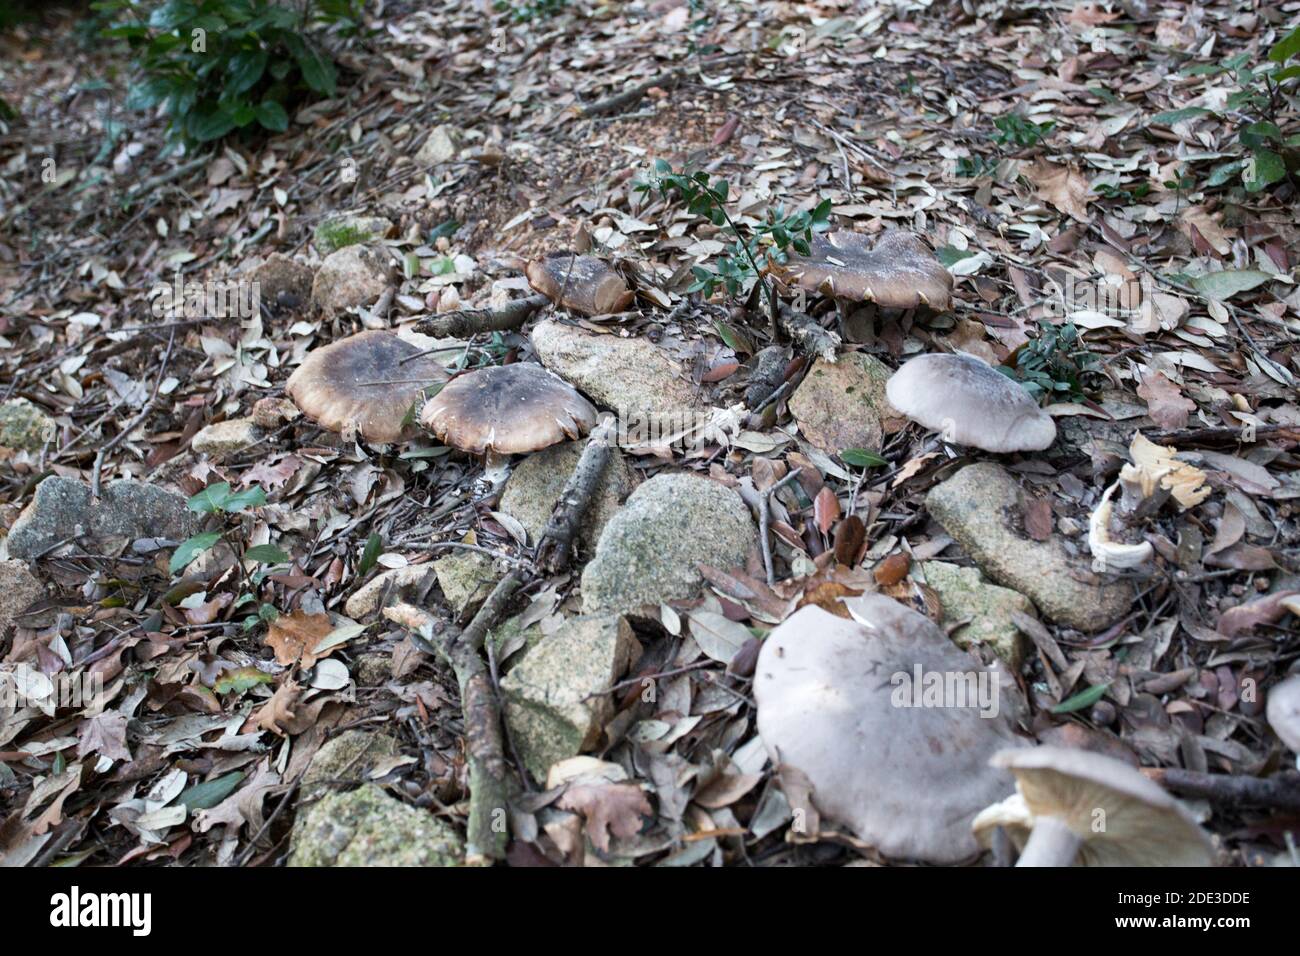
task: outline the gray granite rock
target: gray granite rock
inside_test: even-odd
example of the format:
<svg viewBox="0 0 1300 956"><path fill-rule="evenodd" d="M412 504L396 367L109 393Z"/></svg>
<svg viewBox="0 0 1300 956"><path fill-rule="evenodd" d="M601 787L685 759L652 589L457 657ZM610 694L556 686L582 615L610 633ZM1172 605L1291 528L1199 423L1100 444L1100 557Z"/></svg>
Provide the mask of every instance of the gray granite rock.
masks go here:
<svg viewBox="0 0 1300 956"><path fill-rule="evenodd" d="M903 417L887 401L884 388L892 372L882 363L866 353L847 353L834 363L818 359L790 398L789 406L805 438L827 454L836 455L849 448L860 448L875 452L880 452L886 421Z"/></svg>
<svg viewBox="0 0 1300 956"><path fill-rule="evenodd" d="M383 247L366 245L349 245L329 255L321 265L315 276L311 294L313 303L328 315L346 311L359 306L370 306L383 292L393 277L392 260Z"/></svg>
<svg viewBox="0 0 1300 956"><path fill-rule="evenodd" d="M429 812L400 802L372 783L347 793L331 793L300 811L291 835L291 849L287 865L293 867L439 867L461 865L464 842L452 827Z"/></svg>
<svg viewBox="0 0 1300 956"><path fill-rule="evenodd" d="M500 501L500 510L520 521L528 533L530 543L535 544L550 518L556 502L573 472L585 446L584 440L559 444L528 456L515 466L505 485ZM618 509L621 501L631 492L634 482L632 471L621 454L613 454L601 478L591 507L578 529L578 541L585 551L590 551L608 522Z"/></svg>

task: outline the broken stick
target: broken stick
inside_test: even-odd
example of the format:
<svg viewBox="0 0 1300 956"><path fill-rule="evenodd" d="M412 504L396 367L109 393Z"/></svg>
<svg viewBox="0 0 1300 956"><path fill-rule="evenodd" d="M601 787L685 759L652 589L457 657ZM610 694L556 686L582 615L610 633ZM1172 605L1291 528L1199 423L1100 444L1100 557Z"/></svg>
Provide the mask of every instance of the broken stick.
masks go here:
<svg viewBox="0 0 1300 956"><path fill-rule="evenodd" d="M549 520L540 537L536 553L537 565L551 575L566 568L572 553L574 538L597 493L600 481L612 456L616 454L617 436L616 420L610 415L592 431L587 444L560 496Z"/></svg>
<svg viewBox="0 0 1300 956"><path fill-rule="evenodd" d="M495 308L460 310L424 317L416 322L414 328L416 332L440 338L451 337L465 337L481 333L514 330L523 324L529 316L551 302L545 295L535 294L521 299L513 300L502 306Z"/></svg>
<svg viewBox="0 0 1300 956"><path fill-rule="evenodd" d="M1204 773L1175 768L1144 768L1142 772L1149 778L1176 793L1231 805L1241 804L1290 811L1300 811L1300 773L1284 772L1265 778L1237 775Z"/></svg>

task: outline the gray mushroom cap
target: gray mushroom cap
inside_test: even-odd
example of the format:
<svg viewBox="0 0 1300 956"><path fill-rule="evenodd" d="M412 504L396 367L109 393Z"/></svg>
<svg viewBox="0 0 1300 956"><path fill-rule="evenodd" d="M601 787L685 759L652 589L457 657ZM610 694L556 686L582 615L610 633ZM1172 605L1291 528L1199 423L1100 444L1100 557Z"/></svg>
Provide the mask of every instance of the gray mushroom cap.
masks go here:
<svg viewBox="0 0 1300 956"><path fill-rule="evenodd" d="M1047 449L1056 438L1056 427L1052 417L1042 410L1027 390L980 359L966 354L924 354L909 360L887 381L886 392L891 405L925 427L943 433L944 440L997 453Z"/></svg>
<svg viewBox="0 0 1300 956"><path fill-rule="evenodd" d="M403 422L426 386L448 380L446 369L430 355L421 355L422 349L389 329L362 332L311 351L285 384L287 394L305 415L327 429L345 435L354 432L369 442L390 443L413 437L417 429Z"/></svg>
<svg viewBox="0 0 1300 956"><path fill-rule="evenodd" d="M976 812L1013 791L1011 776L987 765L994 752L1021 744L1005 711L982 717L979 706L906 706L915 697L898 675L933 674L978 679L979 665L950 641L929 619L880 594L868 594L845 601L857 621L841 618L809 604L768 634L760 651L754 679L758 731L774 764L799 770L812 785L812 802L821 814L848 827L857 837L889 857L950 864L975 856L980 850L969 828ZM997 669L985 672L990 686L1001 687Z"/></svg>
<svg viewBox="0 0 1300 956"><path fill-rule="evenodd" d="M525 270L530 286L564 308L585 315L601 315L624 311L634 297L623 278L602 260L594 256L560 253L527 263Z"/></svg>
<svg viewBox="0 0 1300 956"><path fill-rule="evenodd" d="M1300 755L1300 674L1289 678L1271 688L1267 696L1266 714L1269 724L1282 742L1294 752Z"/></svg>
<svg viewBox="0 0 1300 956"><path fill-rule="evenodd" d="M421 424L447 445L476 454L510 455L533 452L565 440L577 439L591 430L596 418L596 409L566 382L535 363L520 363L478 369L454 379L426 403L420 415Z"/></svg>
<svg viewBox="0 0 1300 956"><path fill-rule="evenodd" d="M772 271L785 282L792 282L805 289L840 299L875 303L886 308L915 308L924 305L938 312L950 308L953 277L918 236L905 231L888 230L876 237L842 230L812 236L809 256L794 254L783 264L773 264Z"/></svg>

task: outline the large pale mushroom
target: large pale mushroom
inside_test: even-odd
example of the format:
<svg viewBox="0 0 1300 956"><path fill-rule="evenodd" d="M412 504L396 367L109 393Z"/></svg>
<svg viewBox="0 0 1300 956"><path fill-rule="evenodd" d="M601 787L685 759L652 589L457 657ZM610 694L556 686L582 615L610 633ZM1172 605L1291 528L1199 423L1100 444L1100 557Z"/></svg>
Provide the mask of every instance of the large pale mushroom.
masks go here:
<svg viewBox="0 0 1300 956"><path fill-rule="evenodd" d="M527 363L480 368L454 379L426 403L420 414L420 423L446 445L484 457L488 481L496 488L504 481L510 455L528 453L587 434L596 422L596 409L571 386L539 365Z"/></svg>
<svg viewBox="0 0 1300 956"><path fill-rule="evenodd" d="M531 287L565 309L587 316L622 312L635 298L623 278L602 260L593 256L568 253L558 253L528 263L525 272Z"/></svg>
<svg viewBox="0 0 1300 956"><path fill-rule="evenodd" d="M941 432L945 441L971 446L998 453L1046 449L1055 441L1056 427L1052 418L1041 409L1027 390L980 359L970 355L937 353L917 356L904 364L888 381L885 392L891 405L927 428Z"/></svg>
<svg viewBox="0 0 1300 956"><path fill-rule="evenodd" d="M816 812L849 828L860 839L889 857L951 864L974 857L980 850L968 827L980 808L1012 791L1011 777L986 765L994 752L1021 744L1006 713L997 708L1002 675L999 669L986 670L952 643L929 619L882 595L870 594L844 601L855 620L847 620L808 604L765 637L754 676L758 731L777 768L795 771L810 783Z"/></svg>
<svg viewBox="0 0 1300 956"><path fill-rule="evenodd" d="M416 432L407 417L425 387L446 381L449 373L434 357L392 331L378 330L362 332L311 351L286 384L286 393L306 416L349 439L355 436L378 444L408 439Z"/></svg>
<svg viewBox="0 0 1300 956"><path fill-rule="evenodd" d="M1208 866L1212 861L1210 841L1182 804L1140 772L1119 760L1089 751L1047 746L1006 751L994 755L992 765L1014 773L1017 793L979 813L971 827L979 841L988 847L997 828L1001 826L1021 853L1017 866Z"/></svg>
<svg viewBox="0 0 1300 956"><path fill-rule="evenodd" d="M1284 680L1270 689L1267 696L1266 715L1269 724L1282 742L1297 754L1297 766L1300 766L1300 674Z"/></svg>

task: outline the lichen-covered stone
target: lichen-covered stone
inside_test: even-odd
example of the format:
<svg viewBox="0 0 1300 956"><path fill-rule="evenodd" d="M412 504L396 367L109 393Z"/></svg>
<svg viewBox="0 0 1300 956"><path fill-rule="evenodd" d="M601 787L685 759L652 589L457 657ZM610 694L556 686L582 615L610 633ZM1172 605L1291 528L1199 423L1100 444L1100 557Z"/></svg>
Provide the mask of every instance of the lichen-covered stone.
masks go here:
<svg viewBox="0 0 1300 956"><path fill-rule="evenodd" d="M626 619L616 614L572 618L553 634L540 641L500 683L505 700L504 716L513 740L530 772L539 780L544 780L552 763L578 754L595 745L606 721L613 715L613 697L599 692L609 689L640 656L640 647Z"/></svg>
<svg viewBox="0 0 1300 956"><path fill-rule="evenodd" d="M528 456L515 466L503 490L500 502L501 511L519 520L529 534L530 543L536 543L550 518L556 503L585 448L585 442L578 441L559 444ZM631 470L621 455L614 454L600 480L591 505L578 529L578 542L586 551L594 546L605 526L618 509L620 502L631 492L634 482Z"/></svg>
<svg viewBox="0 0 1300 956"><path fill-rule="evenodd" d="M366 245L349 245L334 252L325 259L316 274L311 292L313 304L328 314L343 312L361 306L371 305L382 294L392 278L392 263L389 254L381 247Z"/></svg>
<svg viewBox="0 0 1300 956"><path fill-rule="evenodd" d="M461 615L468 609L476 607L486 599L501 576L496 570L492 558L477 551L459 550L432 563L440 586L448 604L456 615Z"/></svg>
<svg viewBox="0 0 1300 956"><path fill-rule="evenodd" d="M373 783L349 792L328 794L299 813L291 838L291 850L287 863L290 867L439 867L460 865L463 857L463 841L453 829L430 812L399 802Z"/></svg>
<svg viewBox="0 0 1300 956"><path fill-rule="evenodd" d="M0 561L0 639L8 632L17 615L44 595L44 589L40 582L33 576L24 562L17 560Z"/></svg>
<svg viewBox="0 0 1300 956"><path fill-rule="evenodd" d="M198 531L200 517L186 507L186 498L156 486L130 479L114 481L104 486L99 502L92 501L90 487L70 478L51 476L38 485L31 501L15 522L5 542L9 557L32 558L80 531L82 544L114 538L136 539L146 537L184 539Z"/></svg>
<svg viewBox="0 0 1300 956"><path fill-rule="evenodd" d="M394 756L398 753L398 742L389 734L352 729L332 738L314 755L301 783L301 792L309 799L338 785L361 782L382 758Z"/></svg>
<svg viewBox="0 0 1300 956"><path fill-rule="evenodd" d="M888 422L903 418L888 402L884 389L892 372L880 361L865 353L847 353L833 364L819 358L791 397L789 407L805 437L824 452L834 456L851 447L879 453Z"/></svg>
<svg viewBox="0 0 1300 956"><path fill-rule="evenodd" d="M314 233L315 244L322 253L327 255L351 245L368 243L385 237L393 228L392 221L381 217L350 214L343 214L330 217L318 224Z"/></svg>
<svg viewBox="0 0 1300 956"><path fill-rule="evenodd" d="M347 599L344 609L346 616L358 621L379 610L379 602L386 594L388 603L403 599L408 591L421 587L433 572L437 562L407 565L401 568L387 570L377 575Z"/></svg>
<svg viewBox="0 0 1300 956"><path fill-rule="evenodd" d="M1029 597L1046 618L1089 633L1113 625L1129 612L1135 591L1129 581L1104 579L1091 570L1086 560L1069 556L1059 538L1038 542L1023 533L1023 491L1013 477L996 463L981 462L966 466L954 476L930 490L926 500L927 509L990 579Z"/></svg>
<svg viewBox="0 0 1300 956"><path fill-rule="evenodd" d="M696 596L703 582L699 564L727 569L743 563L758 539L748 508L737 492L711 480L687 473L658 474L637 488L603 530L595 554L582 575L583 610L589 613L598 611L633 612L643 606Z"/></svg>
<svg viewBox="0 0 1300 956"><path fill-rule="evenodd" d="M1013 621L1012 613L1034 614L1033 603L1020 592L988 583L976 569L939 561L929 561L922 564L920 569L927 583L938 595L943 611L943 623L947 626L963 621L969 622L949 634L954 642L965 649L977 644L987 644L1004 661L1014 669L1018 669L1023 656L1023 638Z"/></svg>
<svg viewBox="0 0 1300 956"><path fill-rule="evenodd" d="M47 443L54 440L57 426L53 419L27 399L17 398L0 402L0 447L29 451L38 451Z"/></svg>

